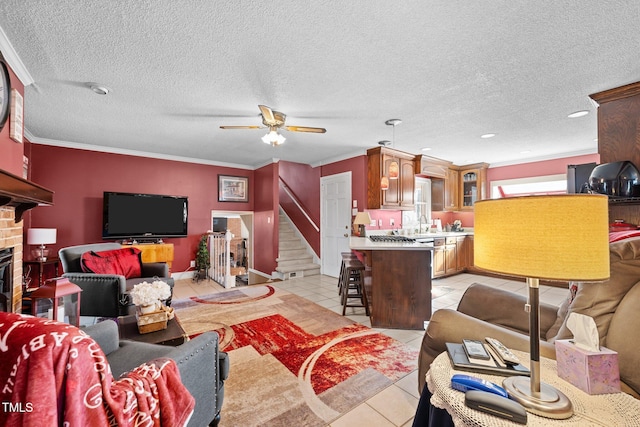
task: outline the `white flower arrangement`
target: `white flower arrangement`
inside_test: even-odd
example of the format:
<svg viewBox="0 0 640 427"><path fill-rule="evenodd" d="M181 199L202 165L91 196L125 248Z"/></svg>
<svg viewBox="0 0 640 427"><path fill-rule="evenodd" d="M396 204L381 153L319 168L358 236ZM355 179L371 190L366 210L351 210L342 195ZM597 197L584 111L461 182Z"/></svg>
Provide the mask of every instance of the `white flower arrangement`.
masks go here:
<svg viewBox="0 0 640 427"><path fill-rule="evenodd" d="M134 285L134 288L130 292L134 305L139 306L143 306L155 304L160 301L168 299L171 295L171 291L168 284L160 280L156 280L151 283L144 282Z"/></svg>

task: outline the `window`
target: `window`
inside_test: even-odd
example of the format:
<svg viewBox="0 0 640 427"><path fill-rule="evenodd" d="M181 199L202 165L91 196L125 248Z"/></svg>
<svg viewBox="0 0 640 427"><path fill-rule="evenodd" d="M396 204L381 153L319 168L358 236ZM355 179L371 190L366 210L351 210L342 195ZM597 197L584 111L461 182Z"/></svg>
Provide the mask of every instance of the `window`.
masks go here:
<svg viewBox="0 0 640 427"><path fill-rule="evenodd" d="M518 196L535 195L563 194L567 193L567 178L565 174L552 175L535 177L513 179L494 181L491 182L491 198L493 199Z"/></svg>

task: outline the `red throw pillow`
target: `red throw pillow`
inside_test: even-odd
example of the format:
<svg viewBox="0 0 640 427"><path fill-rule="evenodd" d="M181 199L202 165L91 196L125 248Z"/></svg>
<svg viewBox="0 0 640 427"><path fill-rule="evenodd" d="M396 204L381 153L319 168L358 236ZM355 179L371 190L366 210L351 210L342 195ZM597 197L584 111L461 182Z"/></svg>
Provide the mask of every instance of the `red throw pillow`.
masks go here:
<svg viewBox="0 0 640 427"><path fill-rule="evenodd" d="M141 277L141 251L136 248L124 248L98 252L89 251L81 255L81 266L83 271L98 274L111 274L124 275L127 279L132 278Z"/></svg>

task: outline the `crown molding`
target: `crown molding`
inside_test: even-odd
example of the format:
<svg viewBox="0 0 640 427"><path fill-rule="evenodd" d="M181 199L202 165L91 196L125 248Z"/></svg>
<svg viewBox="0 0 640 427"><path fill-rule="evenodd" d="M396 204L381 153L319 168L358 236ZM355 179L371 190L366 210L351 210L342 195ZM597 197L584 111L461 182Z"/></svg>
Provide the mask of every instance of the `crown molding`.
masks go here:
<svg viewBox="0 0 640 427"><path fill-rule="evenodd" d="M32 143L36 144L84 150L88 151L109 153L166 160L225 167L248 170L254 170L254 168L246 165L230 163L210 161L201 159L180 156L168 155L110 147L98 146L80 143L64 141L35 137L25 129L24 133L26 138Z"/></svg>
<svg viewBox="0 0 640 427"><path fill-rule="evenodd" d="M28 86L34 83L35 81L13 47L6 34L0 26L0 51L6 62L24 86Z"/></svg>

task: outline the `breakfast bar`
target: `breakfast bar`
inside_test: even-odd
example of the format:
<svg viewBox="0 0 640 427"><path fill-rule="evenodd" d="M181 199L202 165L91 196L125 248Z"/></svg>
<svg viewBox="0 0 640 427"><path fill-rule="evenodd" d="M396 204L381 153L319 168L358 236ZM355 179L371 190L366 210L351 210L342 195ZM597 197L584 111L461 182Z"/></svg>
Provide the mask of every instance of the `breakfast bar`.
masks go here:
<svg viewBox="0 0 640 427"><path fill-rule="evenodd" d="M365 265L365 286L370 286L371 292L371 321L372 327L402 329L423 330L425 321L429 320L431 316L431 263L433 244L414 242L374 242L365 237L350 237L350 248L358 253Z"/></svg>

